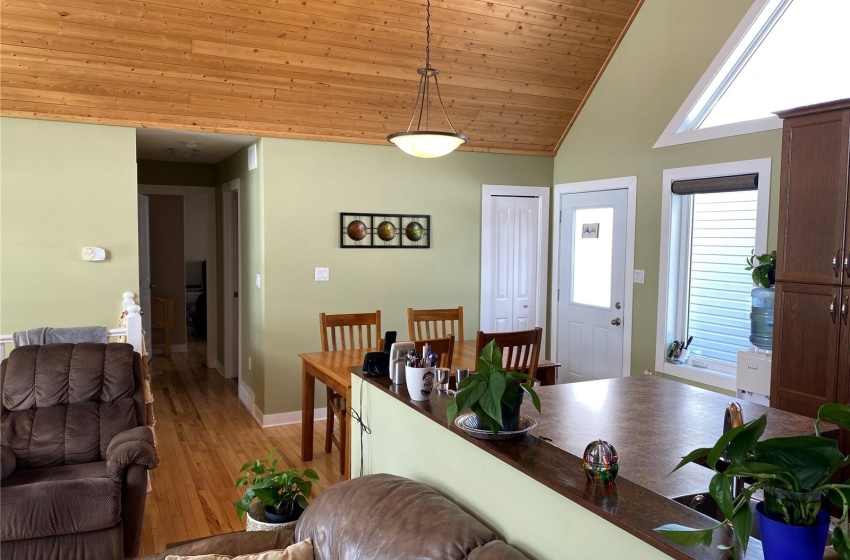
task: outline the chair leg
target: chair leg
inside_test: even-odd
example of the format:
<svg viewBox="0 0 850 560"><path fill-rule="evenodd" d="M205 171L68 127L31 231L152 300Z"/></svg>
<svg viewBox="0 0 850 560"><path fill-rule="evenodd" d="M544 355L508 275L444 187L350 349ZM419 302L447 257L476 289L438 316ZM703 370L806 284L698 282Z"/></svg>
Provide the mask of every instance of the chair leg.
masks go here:
<svg viewBox="0 0 850 560"><path fill-rule="evenodd" d="M333 405L333 401L335 393L330 389L326 389L327 401L327 414L326 429L325 452L329 454L332 450L333 440L334 416L335 416Z"/></svg>

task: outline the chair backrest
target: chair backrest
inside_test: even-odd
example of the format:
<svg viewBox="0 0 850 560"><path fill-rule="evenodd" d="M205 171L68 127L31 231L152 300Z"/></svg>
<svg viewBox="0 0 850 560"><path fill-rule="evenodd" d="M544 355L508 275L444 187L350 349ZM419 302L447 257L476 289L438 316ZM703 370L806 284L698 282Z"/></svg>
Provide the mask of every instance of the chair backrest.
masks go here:
<svg viewBox="0 0 850 560"><path fill-rule="evenodd" d="M537 327L533 330L495 333L485 333L478 330L476 348L476 359L481 353L483 349L491 340L495 340L503 356L504 367L509 371L515 371L528 374L533 377L536 375L542 337L542 328Z"/></svg>
<svg viewBox="0 0 850 560"><path fill-rule="evenodd" d="M442 338L451 334L458 340L463 340L464 329L463 324L463 307L459 305L458 309L441 309L415 310L411 308L407 309L409 333L410 339L414 341L436 338Z"/></svg>
<svg viewBox="0 0 850 560"><path fill-rule="evenodd" d="M374 313L336 314L331 316L322 312L319 316L322 351L356 349L368 349L377 348L381 342L381 313L379 309Z"/></svg>
<svg viewBox="0 0 850 560"><path fill-rule="evenodd" d="M3 445L15 453L19 469L78 464L105 460L107 448L114 435L146 423L144 387L141 358L128 343L81 343L76 344L50 344L15 348L0 367L0 376L3 382L1 400Z"/></svg>
<svg viewBox="0 0 850 560"><path fill-rule="evenodd" d="M452 366L454 343L455 338L453 334L448 336L449 337L416 341L416 350L421 354L423 347L427 344L431 349L439 358L437 366L450 369Z"/></svg>

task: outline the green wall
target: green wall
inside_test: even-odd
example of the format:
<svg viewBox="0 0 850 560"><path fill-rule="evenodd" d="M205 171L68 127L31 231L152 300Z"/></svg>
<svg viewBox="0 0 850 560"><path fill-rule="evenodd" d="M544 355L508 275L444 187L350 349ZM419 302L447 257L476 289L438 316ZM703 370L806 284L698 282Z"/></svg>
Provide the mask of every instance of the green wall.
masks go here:
<svg viewBox="0 0 850 560"><path fill-rule="evenodd" d="M138 263L135 129L128 128L3 117L0 121L0 254L0 331L4 333L42 326L106 325L111 328L117 327L123 291L138 292ZM81 259L82 246L99 246L107 250L107 259L102 262L86 262Z"/></svg>
<svg viewBox="0 0 850 560"><path fill-rule="evenodd" d="M478 328L480 269L481 184L552 186L552 158L459 152L434 160L415 159L394 147L277 139L262 139L263 198L262 215L252 214L250 220L264 224L265 356L265 414L300 410L301 368L298 353L320 350L318 319L319 312L336 313L382 311L382 330L396 330L402 338L407 335L406 307L464 307L466 338L472 337ZM433 236L431 250L339 249L339 212L431 214ZM314 267L330 267L330 282L314 282Z"/></svg>
<svg viewBox="0 0 850 560"><path fill-rule="evenodd" d="M633 374L654 369L658 296L658 276L660 252L661 191L663 169L769 157L773 158L768 248L776 247L781 135L779 130L653 150L653 145L745 14L752 2L737 0L720 0L709 2L698 0L653 0L646 1L555 158L554 184L634 175L638 177L635 268L646 270L646 283L634 285L634 315L631 369Z"/></svg>
<svg viewBox="0 0 850 560"><path fill-rule="evenodd" d="M220 186L235 179L240 179L239 212L240 230L241 276L239 298L242 311L242 330L240 334L242 349L242 380L254 393L256 406L263 411L265 407L264 397L265 393L264 363L266 334L265 321L266 310L264 301L265 286L256 289L255 274L265 276L264 231L264 204L263 139L257 143L258 169L248 170L248 147L244 147L218 164L216 181L219 191L217 210L219 227L217 240L219 269L218 285L222 287L219 291L219 320L218 340L222 341L218 347L218 361L223 364L224 336L223 328L224 316L223 293L224 289L223 222L221 215L223 208ZM251 357L252 367L247 366Z"/></svg>

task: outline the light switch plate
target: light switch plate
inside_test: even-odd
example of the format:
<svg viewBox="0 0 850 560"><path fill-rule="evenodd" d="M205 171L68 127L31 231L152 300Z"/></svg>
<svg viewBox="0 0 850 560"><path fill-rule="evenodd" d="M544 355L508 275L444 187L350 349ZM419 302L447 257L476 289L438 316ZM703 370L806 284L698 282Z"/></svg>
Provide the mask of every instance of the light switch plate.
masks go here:
<svg viewBox="0 0 850 560"><path fill-rule="evenodd" d="M645 271L643 270L637 269L635 270L634 271L634 283L643 284L645 281Z"/></svg>
<svg viewBox="0 0 850 560"><path fill-rule="evenodd" d="M261 288L262 284L261 279L261 275L258 273L257 272L255 283L256 281L256 286L257 288Z"/></svg>
<svg viewBox="0 0 850 560"><path fill-rule="evenodd" d="M329 268L325 267L315 267L315 282L324 282L329 281Z"/></svg>

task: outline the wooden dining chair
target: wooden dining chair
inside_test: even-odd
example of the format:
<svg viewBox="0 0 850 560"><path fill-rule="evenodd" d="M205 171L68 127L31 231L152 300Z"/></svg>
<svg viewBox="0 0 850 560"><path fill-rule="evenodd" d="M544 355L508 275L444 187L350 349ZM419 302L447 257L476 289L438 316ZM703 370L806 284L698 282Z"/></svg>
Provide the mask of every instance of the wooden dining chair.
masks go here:
<svg viewBox="0 0 850 560"><path fill-rule="evenodd" d="M492 333L485 333L478 330L476 346L476 359L481 353L483 349L491 340L495 340L502 354L505 370L521 372L535 377L538 363L542 336L542 328L537 327L533 330Z"/></svg>
<svg viewBox="0 0 850 560"><path fill-rule="evenodd" d="M424 345L428 344L432 350L439 358L438 367L451 369L452 364L455 338L454 335L450 335L444 338L431 339L416 341L416 350L421 354Z"/></svg>
<svg viewBox="0 0 850 560"><path fill-rule="evenodd" d="M336 314L332 315L321 313L319 315L322 351L377 348L381 343L381 313L378 309L375 313ZM348 427L346 411L347 404L343 396L327 387L327 421L325 451L330 454L335 443L340 451L340 470L344 475L346 451L348 443ZM334 417L339 419L340 434L338 438L334 435Z"/></svg>
<svg viewBox="0 0 850 560"><path fill-rule="evenodd" d="M434 338L442 338L452 334L456 340L463 340L463 307L459 305L458 309L439 309L417 310L411 308L407 309L409 334L411 341L417 341Z"/></svg>

